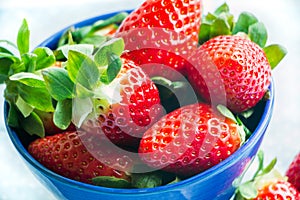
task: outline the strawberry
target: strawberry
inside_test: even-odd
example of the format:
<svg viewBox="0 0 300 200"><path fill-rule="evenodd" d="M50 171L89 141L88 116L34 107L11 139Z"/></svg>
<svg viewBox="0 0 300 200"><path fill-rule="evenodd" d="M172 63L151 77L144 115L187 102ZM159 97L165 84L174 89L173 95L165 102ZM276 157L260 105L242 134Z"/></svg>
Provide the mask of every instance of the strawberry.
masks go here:
<svg viewBox="0 0 300 200"><path fill-rule="evenodd" d="M190 59L194 66L187 68L189 81L197 92L201 95L205 101L215 104L224 104L231 110L236 113L242 112L255 106L262 98L266 92L270 84L271 78L271 67L267 59L263 50L258 45L251 41L240 36L218 36L209 40L199 47L195 53Z"/></svg>
<svg viewBox="0 0 300 200"><path fill-rule="evenodd" d="M122 67L118 75L109 86L105 85L99 90L108 91L107 96L112 95L113 101L109 102L104 98L94 100L94 111L89 115L80 128L91 133L98 133L98 136L103 139L104 133L113 143L125 146L136 146L143 133L155 122L163 115L163 110L160 104L160 99L158 89L148 76L142 71L142 69L133 62L122 57Z"/></svg>
<svg viewBox="0 0 300 200"><path fill-rule="evenodd" d="M98 177L98 176L113 177L130 181L130 177L127 172L132 168L133 161L130 157L111 150L110 148L103 143L96 143L98 142L91 143L92 139L88 141L86 133L79 131L71 131L57 134L34 140L29 146L28 149L29 153L39 162L44 166L53 171L63 176L79 181L87 183L93 183L92 179Z"/></svg>
<svg viewBox="0 0 300 200"><path fill-rule="evenodd" d="M237 188L236 193L234 197L235 200L273 200L278 199L287 200L285 199L294 200L300 200L300 194L294 186L286 180L286 177L282 176L278 170L274 168L277 161L275 157L265 168L263 162L264 156L262 151L259 151L257 155L259 161L258 168L254 175L252 179L241 184Z"/></svg>
<svg viewBox="0 0 300 200"><path fill-rule="evenodd" d="M268 37L267 30L263 23L258 20L252 13L246 12L241 12L236 21L235 16L231 13L228 5L224 3L214 11L203 16L199 34L199 42L200 46L189 59L192 64L187 66L187 76L193 87L204 100L213 104L221 104L225 105L235 113L239 113L249 109L256 105L262 98L266 92L270 84L271 76L271 69L275 68L285 56L287 52L283 46L276 44L266 45Z"/></svg>
<svg viewBox="0 0 300 200"><path fill-rule="evenodd" d="M238 124L231 118L225 117L211 107L210 105L202 103L198 103L182 107L164 116L148 130L145 133L140 143L139 152L141 159L150 166L156 168L161 168L166 171L171 172L186 177L199 173L219 163L228 157L240 147L244 140L242 130Z"/></svg>
<svg viewBox="0 0 300 200"><path fill-rule="evenodd" d="M288 177L288 181L296 187L299 192L300 192L300 153L298 153L295 157L292 162L289 166L286 172L286 176Z"/></svg>
<svg viewBox="0 0 300 200"><path fill-rule="evenodd" d="M197 48L198 40L198 34L200 26L202 10L202 0L146 0L143 4L131 13L129 15L121 24L115 36L124 38L125 44L125 48L128 52L124 53L124 56L131 59L144 67L143 68L150 77L157 76L164 76L170 80L179 79L184 73L184 68L188 63L186 59L191 52Z"/></svg>

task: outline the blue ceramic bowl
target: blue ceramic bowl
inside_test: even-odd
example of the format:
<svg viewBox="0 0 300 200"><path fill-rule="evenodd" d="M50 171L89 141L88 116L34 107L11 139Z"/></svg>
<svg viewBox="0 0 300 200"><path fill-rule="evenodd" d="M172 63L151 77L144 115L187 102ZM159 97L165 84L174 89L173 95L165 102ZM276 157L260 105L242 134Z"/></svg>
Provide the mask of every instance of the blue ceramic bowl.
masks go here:
<svg viewBox="0 0 300 200"><path fill-rule="evenodd" d="M8 133L16 149L29 167L34 175L59 199L82 200L92 199L111 200L125 200L136 199L143 200L164 199L181 200L185 199L210 200L223 200L230 199L233 194L235 189L232 183L243 171L255 155L259 148L271 119L274 101L273 80L270 86L270 99L263 104L259 109L260 111L258 123L252 135L245 144L226 160L211 168L204 172L182 181L178 183L147 189L117 189L94 186L69 179L61 176L47 169L38 162L29 154L19 138L16 132L7 126ZM43 42L40 46L46 46L50 48L55 48L60 37L68 27L53 35ZM98 20L109 18L117 13L110 13L85 20L73 25L80 27L91 24ZM7 102L5 105L5 119L7 118L8 108Z"/></svg>

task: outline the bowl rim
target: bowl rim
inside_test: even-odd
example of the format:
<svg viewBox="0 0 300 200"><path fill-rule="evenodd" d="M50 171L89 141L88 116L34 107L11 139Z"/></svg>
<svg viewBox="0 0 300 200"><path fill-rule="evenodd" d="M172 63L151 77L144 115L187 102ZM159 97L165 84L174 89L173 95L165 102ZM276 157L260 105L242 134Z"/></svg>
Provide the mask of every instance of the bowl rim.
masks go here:
<svg viewBox="0 0 300 200"><path fill-rule="evenodd" d="M259 122L256 128L248 139L239 149L226 159L218 164L200 173L189 178L173 184L160 186L154 188L134 189L124 189L103 187L89 184L70 179L62 176L48 169L41 164L32 157L25 148L22 144L18 137L16 133L12 128L8 126L7 119L8 112L9 106L5 100L4 105L4 115L5 125L9 136L13 144L16 149L26 161L36 169L40 171L48 177L52 177L51 178L73 187L79 187L82 189L89 190L95 192L107 193L122 194L152 193L171 190L178 189L185 185L197 182L199 180L204 181L214 175L223 171L227 168L235 164L240 158L247 149L255 145L255 144L264 133L268 126L272 116L274 104L274 81L272 76L271 81L269 88L270 94L270 98L266 101L263 113ZM120 10L117 11L99 15L73 24L57 32L42 42L39 46L47 46L51 45L53 41L57 41L63 33L71 27L80 27L85 25L90 24L100 19L104 19L123 11L127 12L131 12L133 10Z"/></svg>

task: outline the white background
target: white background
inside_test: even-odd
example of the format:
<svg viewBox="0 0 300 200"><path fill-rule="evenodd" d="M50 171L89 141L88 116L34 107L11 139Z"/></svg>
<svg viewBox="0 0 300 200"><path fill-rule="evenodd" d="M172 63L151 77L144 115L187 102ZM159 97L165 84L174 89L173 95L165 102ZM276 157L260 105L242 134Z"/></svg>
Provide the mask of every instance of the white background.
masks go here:
<svg viewBox="0 0 300 200"><path fill-rule="evenodd" d="M274 114L268 131L261 147L265 151L267 162L276 156L278 160L277 168L284 173L288 165L296 154L300 149L300 133L299 129L300 119L300 86L299 82L300 74L299 60L300 52L300 30L299 21L300 15L298 11L300 6L300 1L296 0L227 0L232 12L236 15L242 11L249 11L255 14L260 20L264 22L269 32L269 43L279 43L285 46L288 50L288 54L282 62L273 72L276 93ZM20 1L14 0L0 0L0 39L6 39L15 42L18 29L21 24L23 17L27 19L31 33L31 48L35 47L45 39L66 26L85 19L120 9L129 9L137 7L142 1L134 0L87 0L83 1L59 0L24 0ZM53 200L55 199L36 179L25 166L9 140L4 126L3 117L3 85L0 88L0 156L0 200ZM211 11L224 2L220 0L204 0L204 12ZM256 166L254 165L250 170Z"/></svg>

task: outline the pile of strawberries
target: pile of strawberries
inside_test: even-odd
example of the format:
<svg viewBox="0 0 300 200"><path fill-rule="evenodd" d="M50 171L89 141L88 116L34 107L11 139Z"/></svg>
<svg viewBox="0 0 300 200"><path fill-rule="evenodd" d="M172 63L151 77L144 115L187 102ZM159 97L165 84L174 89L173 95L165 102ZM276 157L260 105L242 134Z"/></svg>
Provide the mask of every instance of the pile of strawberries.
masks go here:
<svg viewBox="0 0 300 200"><path fill-rule="evenodd" d="M27 22L23 22L18 34L17 47L21 56L14 56L8 49L1 49L1 57L8 59L2 74L6 86L5 97L10 107L8 124L19 130L19 134L29 133L24 142L30 154L44 166L63 176L83 182L107 187L136 188L154 187L179 181L199 173L223 161L235 152L251 135L258 123L264 103L268 98L268 91L271 81L271 71L285 55L285 49L279 45L265 46L267 40L265 27L254 15L243 12L236 22L226 3L221 5L214 13L202 14L203 5L201 0L146 0L141 6L129 14L120 13L110 18L85 27L71 27L60 39L55 48L39 47L29 53L29 33Z"/></svg>

